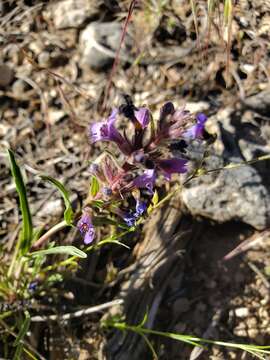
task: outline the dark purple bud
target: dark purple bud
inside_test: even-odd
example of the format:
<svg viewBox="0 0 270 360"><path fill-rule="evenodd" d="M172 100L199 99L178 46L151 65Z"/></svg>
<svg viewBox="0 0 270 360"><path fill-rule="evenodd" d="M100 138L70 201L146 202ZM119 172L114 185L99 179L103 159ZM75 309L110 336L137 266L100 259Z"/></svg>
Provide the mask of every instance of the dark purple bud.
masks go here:
<svg viewBox="0 0 270 360"><path fill-rule="evenodd" d="M160 110L160 120L161 120L165 119L168 115L172 115L175 111L175 110L174 106L172 102L168 102L164 104Z"/></svg>
<svg viewBox="0 0 270 360"><path fill-rule="evenodd" d="M82 235L84 235L84 243L87 244L91 243L93 240L95 236L95 230L92 223L91 217L87 210L84 210L82 215L80 219L77 224L77 228L78 228Z"/></svg>
<svg viewBox="0 0 270 360"><path fill-rule="evenodd" d="M33 292L37 289L38 283L37 281L34 281L30 283L28 287L28 290L31 292Z"/></svg>
<svg viewBox="0 0 270 360"><path fill-rule="evenodd" d="M103 194L106 196L111 196L113 192L112 191L111 189L107 187L103 187L102 190Z"/></svg>

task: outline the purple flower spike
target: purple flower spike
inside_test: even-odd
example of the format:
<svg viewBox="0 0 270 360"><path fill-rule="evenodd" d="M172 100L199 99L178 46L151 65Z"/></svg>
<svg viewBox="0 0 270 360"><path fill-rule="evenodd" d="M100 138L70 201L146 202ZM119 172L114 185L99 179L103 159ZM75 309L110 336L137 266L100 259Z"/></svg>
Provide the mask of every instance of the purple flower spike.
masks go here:
<svg viewBox="0 0 270 360"><path fill-rule="evenodd" d="M137 177L133 180L133 185L138 188L147 188L152 194L153 192L153 188L155 184L156 178L155 170L153 169L148 169L144 171L143 175L141 175Z"/></svg>
<svg viewBox="0 0 270 360"><path fill-rule="evenodd" d="M135 116L137 120L140 124L142 128L143 129L144 129L148 126L150 119L150 111L146 107L142 107L141 109L140 107L138 111L135 111Z"/></svg>
<svg viewBox="0 0 270 360"><path fill-rule="evenodd" d="M198 113L196 117L197 123L198 124L194 125L183 134L185 138L195 139L202 138L203 136L203 132L205 127L205 123L207 120L207 119L206 115L202 113Z"/></svg>
<svg viewBox="0 0 270 360"><path fill-rule="evenodd" d="M92 222L91 217L87 211L84 211L80 219L77 224L77 228L78 228L82 235L84 235L84 243L86 244L90 244L93 240L95 236L95 231Z"/></svg>
<svg viewBox="0 0 270 360"><path fill-rule="evenodd" d="M173 173L180 173L178 174L186 173L187 171L187 165L188 161L184 159L176 158L171 158L173 159L161 160L159 161L158 165L160 169L163 173L166 180L170 180Z"/></svg>

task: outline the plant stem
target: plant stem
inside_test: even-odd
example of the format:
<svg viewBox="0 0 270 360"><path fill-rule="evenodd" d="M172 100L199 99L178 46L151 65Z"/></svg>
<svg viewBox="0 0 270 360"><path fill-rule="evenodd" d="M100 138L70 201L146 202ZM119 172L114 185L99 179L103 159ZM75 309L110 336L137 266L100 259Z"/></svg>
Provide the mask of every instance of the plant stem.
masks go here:
<svg viewBox="0 0 270 360"><path fill-rule="evenodd" d="M36 250L36 249L40 248L43 244L47 242L50 237L54 234L66 227L69 226L66 222L65 220L64 220L59 223L55 225L44 234L33 244L32 249Z"/></svg>

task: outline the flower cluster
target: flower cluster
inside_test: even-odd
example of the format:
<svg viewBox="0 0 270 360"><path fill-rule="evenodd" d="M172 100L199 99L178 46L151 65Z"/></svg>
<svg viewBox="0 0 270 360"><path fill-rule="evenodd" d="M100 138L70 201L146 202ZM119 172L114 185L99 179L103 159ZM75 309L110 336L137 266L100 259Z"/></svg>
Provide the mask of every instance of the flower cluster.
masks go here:
<svg viewBox="0 0 270 360"><path fill-rule="evenodd" d="M170 181L173 174L185 174L188 170L188 159L187 152L189 145L192 141L201 141L207 139L208 134L205 129L207 118L205 114L199 113L195 116L184 108L176 109L170 101L162 106L158 119L154 120L150 111L147 107L137 108L127 95L124 102L119 108L115 108L107 119L89 126L89 135L91 143L100 141L114 143L119 149L118 162L113 154L107 151L103 152L90 167L90 172L98 182L99 186L94 195L94 200L102 200L110 211L120 217L129 226L133 226L139 218L143 215L148 205L137 198L135 211L118 208L118 211L112 211L109 204L115 201L122 201L135 192L153 194L157 178L160 174L166 181ZM89 212L84 212L78 224L78 228L84 236L85 243L89 243L93 240L95 233ZM127 127L121 132L117 129L116 122L121 116L127 123Z"/></svg>

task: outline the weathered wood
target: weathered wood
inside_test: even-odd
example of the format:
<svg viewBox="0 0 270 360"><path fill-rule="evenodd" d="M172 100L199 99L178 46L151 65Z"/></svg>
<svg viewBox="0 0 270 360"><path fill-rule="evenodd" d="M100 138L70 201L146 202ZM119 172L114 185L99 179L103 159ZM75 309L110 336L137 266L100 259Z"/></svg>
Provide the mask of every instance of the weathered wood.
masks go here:
<svg viewBox="0 0 270 360"><path fill-rule="evenodd" d="M177 193L174 199L155 213L144 228L144 239L134 251L136 265L127 280L123 284L119 296L124 299L124 303L123 312L126 318L126 323L133 325L137 324L141 322L146 312L148 312L148 318L147 327L153 327L156 314L165 292L174 274L179 273L179 278L183 273L184 260L181 255L188 241L191 237L191 232L188 230L187 221L182 212L180 199ZM117 331L105 346L101 358L109 360L138 360L145 349L145 343L143 339L134 333L128 332L124 333Z"/></svg>

